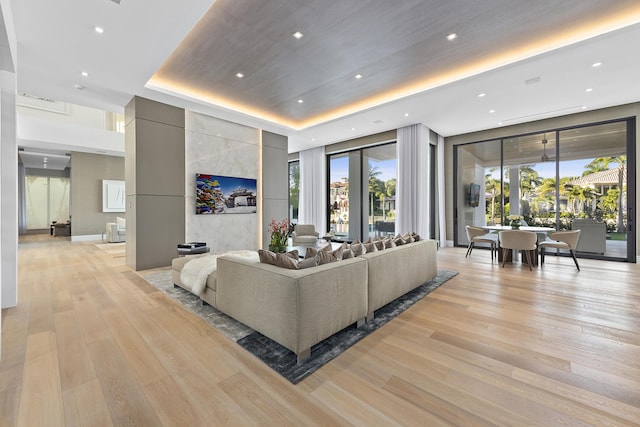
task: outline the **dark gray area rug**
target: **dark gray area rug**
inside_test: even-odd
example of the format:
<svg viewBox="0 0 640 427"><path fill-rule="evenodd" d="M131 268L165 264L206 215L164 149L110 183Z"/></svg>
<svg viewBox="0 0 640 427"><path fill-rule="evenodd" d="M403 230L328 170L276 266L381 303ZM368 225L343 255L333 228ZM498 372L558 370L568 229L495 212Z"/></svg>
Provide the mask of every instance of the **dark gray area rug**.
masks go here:
<svg viewBox="0 0 640 427"><path fill-rule="evenodd" d="M179 302L254 355L292 383L296 384L347 349L400 314L458 273L446 270L439 270L436 277L408 293L375 311L374 319L360 328L356 328L355 323L312 347L311 356L299 365L296 355L286 348L208 305L203 305L198 297L180 288L173 286L170 270L140 275L147 281Z"/></svg>

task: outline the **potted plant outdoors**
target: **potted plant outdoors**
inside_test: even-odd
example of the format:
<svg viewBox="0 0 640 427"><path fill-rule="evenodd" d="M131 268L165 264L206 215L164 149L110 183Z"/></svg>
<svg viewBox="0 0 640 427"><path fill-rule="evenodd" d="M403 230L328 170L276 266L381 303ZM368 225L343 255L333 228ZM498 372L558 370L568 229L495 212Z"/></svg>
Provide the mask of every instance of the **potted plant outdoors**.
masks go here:
<svg viewBox="0 0 640 427"><path fill-rule="evenodd" d="M270 224L268 230L270 234L270 239L269 250L275 252L286 252L287 243L290 231L290 224L288 218L281 221L277 221L273 218Z"/></svg>
<svg viewBox="0 0 640 427"><path fill-rule="evenodd" d="M516 229L516 230L520 228L521 222L524 219L522 215L511 215L507 216L507 218L512 229Z"/></svg>

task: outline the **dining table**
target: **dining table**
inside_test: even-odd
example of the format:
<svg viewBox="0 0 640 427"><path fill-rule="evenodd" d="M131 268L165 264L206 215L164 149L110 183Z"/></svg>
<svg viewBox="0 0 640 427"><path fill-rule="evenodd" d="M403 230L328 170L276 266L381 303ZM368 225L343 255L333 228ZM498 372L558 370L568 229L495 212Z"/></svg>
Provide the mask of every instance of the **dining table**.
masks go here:
<svg viewBox="0 0 640 427"><path fill-rule="evenodd" d="M548 235L548 233L557 231L552 227L521 225L517 230L533 232L537 234L537 241L538 243L546 239ZM515 229L509 225L486 225L481 227L491 232L495 231L496 232ZM501 262L503 257L498 238L498 261ZM507 262L511 262L514 258L514 251L510 251L507 256ZM533 258L534 260L534 265L538 265L538 251L536 250Z"/></svg>

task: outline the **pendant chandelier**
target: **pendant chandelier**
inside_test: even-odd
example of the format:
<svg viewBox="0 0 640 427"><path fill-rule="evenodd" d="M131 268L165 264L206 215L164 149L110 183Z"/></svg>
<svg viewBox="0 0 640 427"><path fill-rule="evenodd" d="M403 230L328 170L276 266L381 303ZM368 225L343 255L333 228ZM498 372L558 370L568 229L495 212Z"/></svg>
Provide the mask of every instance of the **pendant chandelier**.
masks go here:
<svg viewBox="0 0 640 427"><path fill-rule="evenodd" d="M541 159L542 162L545 162L549 160L549 156L546 153L546 146L548 142L548 141L546 138L546 132L541 143L543 144L543 153Z"/></svg>

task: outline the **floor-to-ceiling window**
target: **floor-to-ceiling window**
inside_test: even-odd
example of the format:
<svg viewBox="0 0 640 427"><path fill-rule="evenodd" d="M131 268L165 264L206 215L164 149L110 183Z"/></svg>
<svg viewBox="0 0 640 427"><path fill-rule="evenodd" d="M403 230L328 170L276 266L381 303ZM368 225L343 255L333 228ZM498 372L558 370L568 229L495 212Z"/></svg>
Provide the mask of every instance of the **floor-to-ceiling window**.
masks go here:
<svg viewBox="0 0 640 427"><path fill-rule="evenodd" d="M300 172L299 161L290 161L289 164L289 219L291 223L297 224L298 222L299 201L300 183Z"/></svg>
<svg viewBox="0 0 640 427"><path fill-rule="evenodd" d="M53 221L65 221L69 219L69 178L65 177L57 177L35 176L26 176L25 183L26 213L26 222L27 230L36 230L49 229L50 225Z"/></svg>
<svg viewBox="0 0 640 427"><path fill-rule="evenodd" d="M377 235L393 233L396 212L395 197L397 158L395 142L381 145L328 155L328 221L335 234L349 240L357 238L362 239Z"/></svg>
<svg viewBox="0 0 640 427"><path fill-rule="evenodd" d="M627 215L635 201L635 190L627 179L628 172L635 169L634 158L626 153L635 146L635 134L628 129L633 125L632 119L609 122L548 131L455 146L456 169L456 245L467 245L464 226L505 224L507 215L522 215L527 225L548 226L558 229L582 229L578 251L580 256L635 261L635 238L629 223L634 218Z"/></svg>

